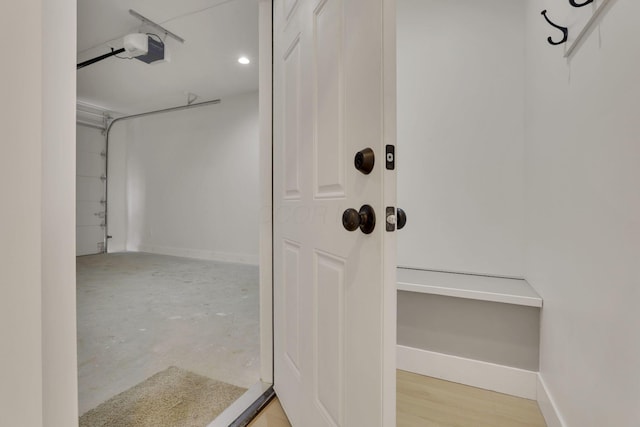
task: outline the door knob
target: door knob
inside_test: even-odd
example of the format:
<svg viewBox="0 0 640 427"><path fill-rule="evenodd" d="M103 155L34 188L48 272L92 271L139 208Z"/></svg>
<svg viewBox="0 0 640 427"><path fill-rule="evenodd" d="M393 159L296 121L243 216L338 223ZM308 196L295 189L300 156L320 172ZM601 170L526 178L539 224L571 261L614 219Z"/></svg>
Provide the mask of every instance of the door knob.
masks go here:
<svg viewBox="0 0 640 427"><path fill-rule="evenodd" d="M349 231L355 231L358 227L364 234L368 234L372 233L375 227L375 212L371 206L364 204L358 212L354 209L350 208L344 211L342 218L342 222L345 229Z"/></svg>
<svg viewBox="0 0 640 427"><path fill-rule="evenodd" d="M400 208L397 208L397 230L401 229L405 226L407 219L407 218L406 214L404 210Z"/></svg>
<svg viewBox="0 0 640 427"><path fill-rule="evenodd" d="M373 150L370 148L366 148L356 153L354 160L354 164L355 168L361 172L366 175L371 172L374 166L375 160L375 156Z"/></svg>

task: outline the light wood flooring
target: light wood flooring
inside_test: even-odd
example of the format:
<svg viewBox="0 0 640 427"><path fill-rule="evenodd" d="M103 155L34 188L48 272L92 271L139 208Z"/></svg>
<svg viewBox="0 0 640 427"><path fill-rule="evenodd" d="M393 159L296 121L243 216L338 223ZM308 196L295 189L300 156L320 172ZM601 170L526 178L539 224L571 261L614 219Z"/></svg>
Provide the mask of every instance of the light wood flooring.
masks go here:
<svg viewBox="0 0 640 427"><path fill-rule="evenodd" d="M547 427L535 401L515 397L467 386L401 371L397 372L397 427ZM291 427L278 400L274 399L249 426L254 427Z"/></svg>
<svg viewBox="0 0 640 427"><path fill-rule="evenodd" d="M291 427L291 426L277 397L271 401L249 425L248 427Z"/></svg>

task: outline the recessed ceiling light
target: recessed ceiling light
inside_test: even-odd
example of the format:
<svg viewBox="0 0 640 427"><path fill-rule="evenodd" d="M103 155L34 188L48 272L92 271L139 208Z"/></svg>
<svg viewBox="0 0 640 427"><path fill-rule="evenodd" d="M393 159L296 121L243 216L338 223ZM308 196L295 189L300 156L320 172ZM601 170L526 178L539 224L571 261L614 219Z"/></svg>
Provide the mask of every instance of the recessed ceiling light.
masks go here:
<svg viewBox="0 0 640 427"><path fill-rule="evenodd" d="M243 56L238 59L238 62L241 64L246 65L250 63L250 60L246 57Z"/></svg>

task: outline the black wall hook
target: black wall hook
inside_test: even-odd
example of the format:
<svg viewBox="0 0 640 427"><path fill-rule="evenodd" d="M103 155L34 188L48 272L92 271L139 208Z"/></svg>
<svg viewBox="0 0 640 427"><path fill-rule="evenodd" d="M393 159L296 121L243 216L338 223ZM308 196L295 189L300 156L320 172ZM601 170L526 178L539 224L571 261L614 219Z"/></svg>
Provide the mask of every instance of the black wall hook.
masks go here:
<svg viewBox="0 0 640 427"><path fill-rule="evenodd" d="M547 16L547 10L543 10L541 13L549 24L563 32L563 38L562 40L558 42L554 42L551 37L548 37L547 40L551 45L559 45L566 42L568 39L568 28L566 27L560 26L552 22Z"/></svg>
<svg viewBox="0 0 640 427"><path fill-rule="evenodd" d="M583 3L578 3L574 0L569 0L569 3L574 7L582 7L587 5L593 2L595 0L588 0Z"/></svg>

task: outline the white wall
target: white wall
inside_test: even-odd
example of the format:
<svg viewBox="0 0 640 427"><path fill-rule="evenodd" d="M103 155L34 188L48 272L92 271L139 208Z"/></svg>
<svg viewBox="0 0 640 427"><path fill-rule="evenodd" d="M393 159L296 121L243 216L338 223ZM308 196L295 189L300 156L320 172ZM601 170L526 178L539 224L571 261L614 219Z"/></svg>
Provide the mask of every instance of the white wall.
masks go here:
<svg viewBox="0 0 640 427"><path fill-rule="evenodd" d="M0 165L0 192L3 202L0 211L0 282L2 290L0 301L0 361L0 425L42 426L42 363L41 258L42 237L40 232L42 215L42 135L41 122L42 88L41 84L42 74L41 6L39 1L0 2L0 49L9 61L4 61L0 73L0 118L2 131ZM32 31L26 32L19 46L14 43L14 33L23 33L23 26L15 16L30 16L34 23Z"/></svg>
<svg viewBox="0 0 640 427"><path fill-rule="evenodd" d="M110 251L124 247L128 250L161 253L192 257L258 264L258 250L260 211L259 186L258 97L256 93L224 98L220 104L144 117L116 123L109 138L109 235L113 236Z"/></svg>
<svg viewBox="0 0 640 427"><path fill-rule="evenodd" d="M4 202L0 214L0 334L0 425L33 427L40 426L55 427L72 426L77 423L77 397L76 374L74 215L75 129L75 0L46 1L26 0L0 3L0 50L8 59L0 69L0 127L2 131L0 165L0 193ZM15 34L21 34L20 43L15 43ZM29 31L24 31L24 22L29 22Z"/></svg>
<svg viewBox="0 0 640 427"><path fill-rule="evenodd" d="M539 13L546 7L559 21L574 22L579 14L591 14L591 8L574 9L554 0L528 1L527 10L527 122L526 145L527 237L526 278L544 298L541 337L541 375L567 427L636 427L640 421L640 311L638 305L640 298L640 140L640 58L638 54L640 3L636 0L618 0L604 19L599 34L597 28L568 64L562 57L564 48L547 45L546 37L562 35L548 26Z"/></svg>
<svg viewBox="0 0 640 427"><path fill-rule="evenodd" d="M399 345L506 366L537 372L539 368L539 336L540 310L536 307L531 307L445 296L399 291L398 300L397 340Z"/></svg>
<svg viewBox="0 0 640 427"><path fill-rule="evenodd" d="M398 265L440 270L522 277L523 273L523 205L524 85L524 2L511 0L398 0L398 205L407 211L408 225L398 235Z"/></svg>

